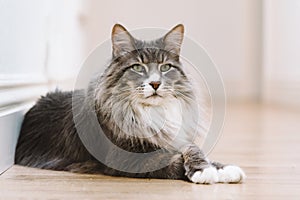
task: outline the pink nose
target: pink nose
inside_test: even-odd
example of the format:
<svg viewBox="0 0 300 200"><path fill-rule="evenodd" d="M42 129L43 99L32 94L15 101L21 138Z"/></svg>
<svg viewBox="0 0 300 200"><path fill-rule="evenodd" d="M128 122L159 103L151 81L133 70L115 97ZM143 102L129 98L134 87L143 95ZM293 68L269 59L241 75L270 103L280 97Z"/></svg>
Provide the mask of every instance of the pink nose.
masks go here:
<svg viewBox="0 0 300 200"><path fill-rule="evenodd" d="M155 90L157 90L161 83L160 81L153 81L149 83L153 88Z"/></svg>

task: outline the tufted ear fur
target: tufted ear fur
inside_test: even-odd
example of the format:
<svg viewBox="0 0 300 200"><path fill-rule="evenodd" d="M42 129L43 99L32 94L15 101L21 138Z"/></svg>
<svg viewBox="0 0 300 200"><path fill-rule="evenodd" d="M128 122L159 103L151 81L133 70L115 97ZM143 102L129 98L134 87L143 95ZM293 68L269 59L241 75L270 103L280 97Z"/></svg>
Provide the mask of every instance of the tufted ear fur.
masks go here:
<svg viewBox="0 0 300 200"><path fill-rule="evenodd" d="M184 26L181 24L179 24L176 26L167 33L163 38L164 43L166 52L167 51L169 51L178 55L180 54L180 50L184 35Z"/></svg>
<svg viewBox="0 0 300 200"><path fill-rule="evenodd" d="M115 24L112 30L111 38L112 40L113 53L113 57L117 57L122 55L127 52L131 52L131 51L135 50L134 43L134 39L130 34L123 26L119 24Z"/></svg>

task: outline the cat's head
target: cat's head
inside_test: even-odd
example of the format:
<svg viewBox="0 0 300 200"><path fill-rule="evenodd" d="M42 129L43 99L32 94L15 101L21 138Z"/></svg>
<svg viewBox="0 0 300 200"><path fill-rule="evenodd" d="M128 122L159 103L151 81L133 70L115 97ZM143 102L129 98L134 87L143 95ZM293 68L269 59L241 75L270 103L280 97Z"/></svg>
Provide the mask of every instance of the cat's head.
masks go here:
<svg viewBox="0 0 300 200"><path fill-rule="evenodd" d="M97 113L101 124L105 125L106 129L110 129L114 135L121 139L124 136L134 136L140 138L148 138L153 143L160 146L170 145L175 137L177 138L175 143L171 145L180 146L190 138L194 137L193 134L198 130L198 108L195 101L196 97L193 92L192 86L180 61L180 50L184 35L184 29L183 25L177 25L160 38L150 41L143 41L135 38L122 26L117 24L113 27L112 34L112 58L111 62L104 72L101 77L97 75L96 79L91 82L90 89Z"/></svg>
<svg viewBox="0 0 300 200"><path fill-rule="evenodd" d="M143 41L135 38L120 24L115 24L112 30L112 42L113 56L112 62L105 73L105 87L111 89L112 94L121 101L125 99L127 100L146 105L159 105L170 98L189 98L191 92L188 85L189 84L180 62L180 50L184 35L184 26L181 24L177 25L162 37L152 41Z"/></svg>

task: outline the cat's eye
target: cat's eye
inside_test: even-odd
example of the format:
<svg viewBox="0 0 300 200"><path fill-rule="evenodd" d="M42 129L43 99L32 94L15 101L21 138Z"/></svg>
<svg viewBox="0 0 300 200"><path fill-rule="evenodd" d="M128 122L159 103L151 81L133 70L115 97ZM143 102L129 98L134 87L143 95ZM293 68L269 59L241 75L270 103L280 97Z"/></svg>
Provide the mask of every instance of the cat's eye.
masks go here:
<svg viewBox="0 0 300 200"><path fill-rule="evenodd" d="M160 67L160 71L162 72L166 72L170 70L172 66L169 64L165 64L161 66Z"/></svg>
<svg viewBox="0 0 300 200"><path fill-rule="evenodd" d="M145 71L145 68L143 66L138 64L134 64L131 68L135 71L140 73Z"/></svg>

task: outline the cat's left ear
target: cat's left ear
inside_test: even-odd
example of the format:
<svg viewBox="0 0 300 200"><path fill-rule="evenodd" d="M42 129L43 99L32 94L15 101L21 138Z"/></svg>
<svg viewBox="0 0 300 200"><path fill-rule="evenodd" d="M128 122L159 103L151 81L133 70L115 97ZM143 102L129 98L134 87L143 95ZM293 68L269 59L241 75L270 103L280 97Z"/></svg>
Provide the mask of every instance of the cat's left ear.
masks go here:
<svg viewBox="0 0 300 200"><path fill-rule="evenodd" d="M122 55L125 53L130 52L135 50L134 39L130 34L123 26L119 24L115 24L112 30L111 37L112 41L113 53L113 57L117 57Z"/></svg>
<svg viewBox="0 0 300 200"><path fill-rule="evenodd" d="M179 24L172 29L163 37L163 41L165 45L165 50L168 51L169 51L178 55L180 54L180 51L182 43L184 36L184 26L181 24Z"/></svg>

